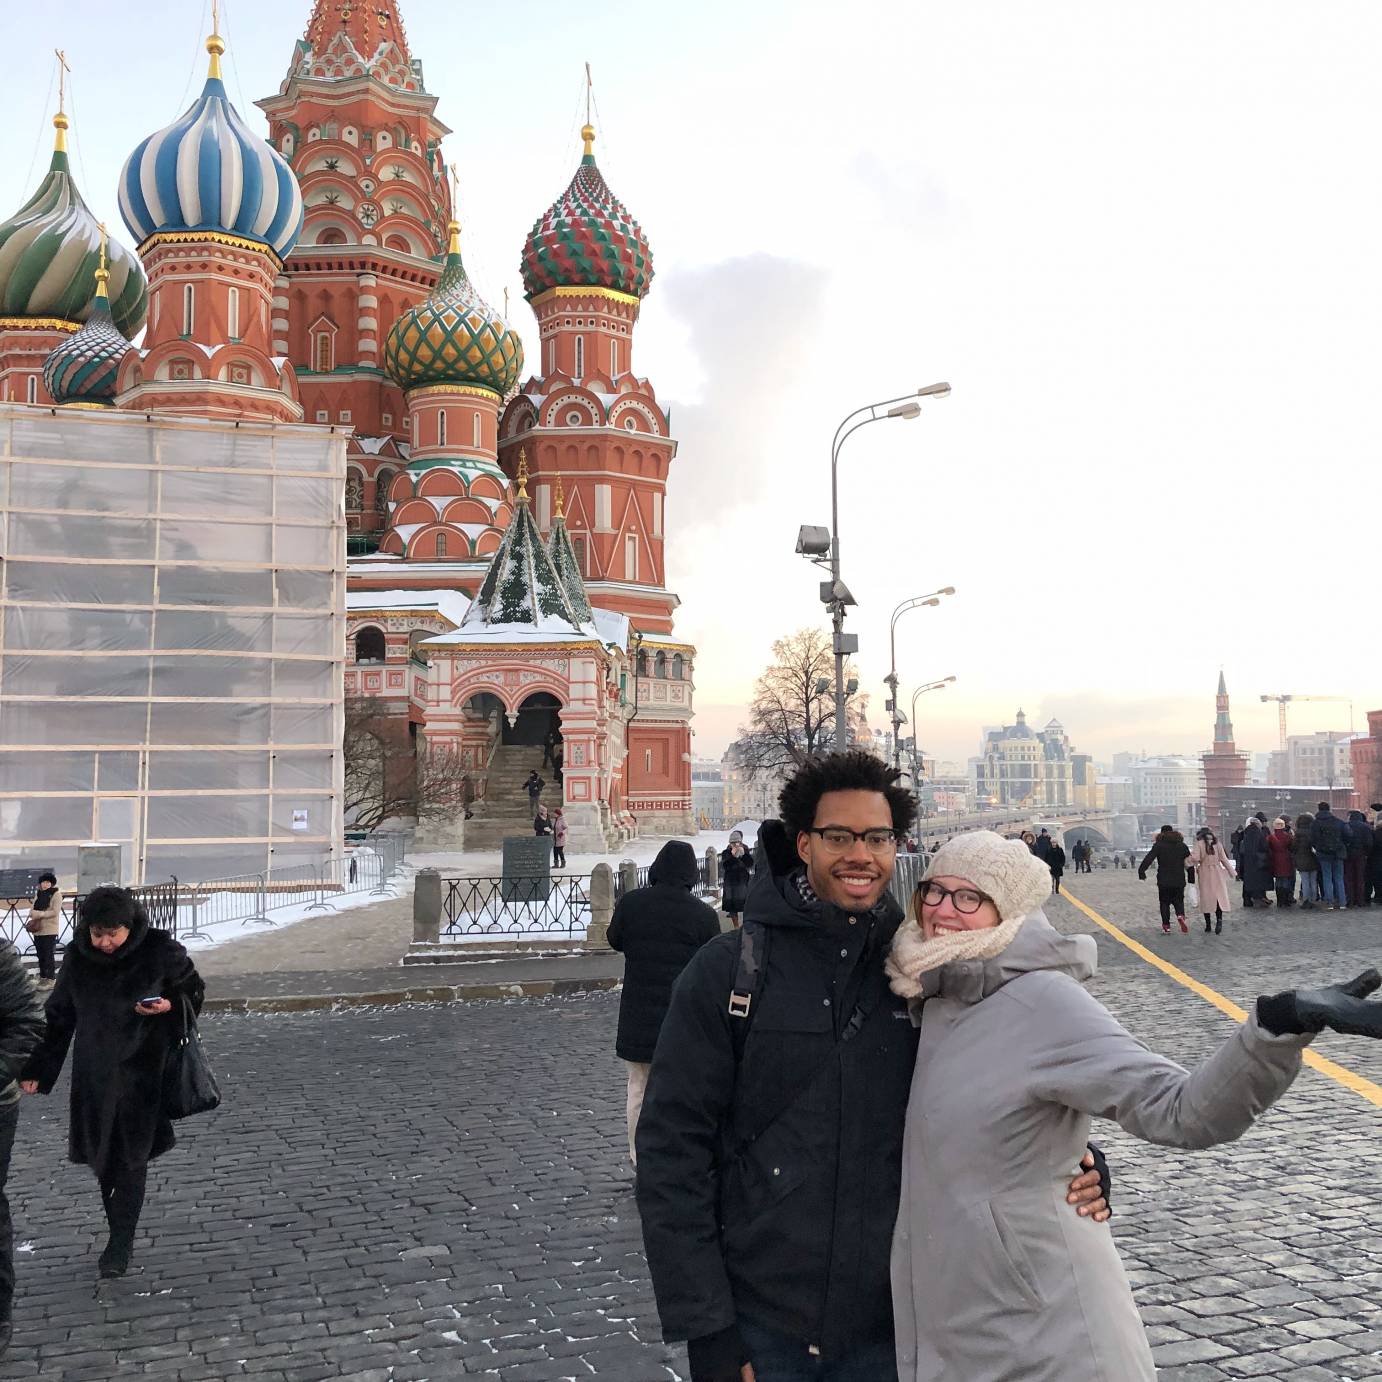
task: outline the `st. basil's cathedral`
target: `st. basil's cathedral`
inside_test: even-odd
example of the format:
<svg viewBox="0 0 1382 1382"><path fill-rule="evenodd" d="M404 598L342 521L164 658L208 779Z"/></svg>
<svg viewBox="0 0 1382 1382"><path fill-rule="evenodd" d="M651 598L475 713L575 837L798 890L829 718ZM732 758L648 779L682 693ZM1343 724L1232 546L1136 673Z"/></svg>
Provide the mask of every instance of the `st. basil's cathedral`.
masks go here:
<svg viewBox="0 0 1382 1382"><path fill-rule="evenodd" d="M344 504L348 551L343 696L376 707L396 735L452 751L474 779L475 819L437 843L491 848L513 822L505 807L540 745L558 763L573 848L607 848L634 833L691 833L692 649L673 634L677 597L665 587L665 488L676 445L650 382L634 374L634 330L654 273L648 237L599 172L590 124L572 182L537 219L520 252L523 288L536 320L536 371L527 373L520 333L477 292L466 271L435 97L410 49L396 0L317 0L278 93L257 103L269 123L267 142L231 103L221 77L222 37L208 38L209 72L200 96L179 120L139 142L118 177L119 209L138 251L106 240L71 177L62 111L50 171L28 203L0 226L0 402L70 410L120 410L243 423L323 424L349 432Z"/></svg>

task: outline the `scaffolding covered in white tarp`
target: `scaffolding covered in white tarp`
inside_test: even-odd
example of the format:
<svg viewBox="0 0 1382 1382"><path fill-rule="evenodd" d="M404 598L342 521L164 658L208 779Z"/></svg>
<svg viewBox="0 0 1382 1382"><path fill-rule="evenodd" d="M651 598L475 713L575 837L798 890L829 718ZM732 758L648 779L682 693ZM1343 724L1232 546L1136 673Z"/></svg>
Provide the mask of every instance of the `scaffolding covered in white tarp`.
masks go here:
<svg viewBox="0 0 1382 1382"><path fill-rule="evenodd" d="M52 867L70 887L79 844L97 840L128 845L130 881L216 877L319 860L341 847L345 433L321 427L242 423L0 405L0 866Z"/></svg>

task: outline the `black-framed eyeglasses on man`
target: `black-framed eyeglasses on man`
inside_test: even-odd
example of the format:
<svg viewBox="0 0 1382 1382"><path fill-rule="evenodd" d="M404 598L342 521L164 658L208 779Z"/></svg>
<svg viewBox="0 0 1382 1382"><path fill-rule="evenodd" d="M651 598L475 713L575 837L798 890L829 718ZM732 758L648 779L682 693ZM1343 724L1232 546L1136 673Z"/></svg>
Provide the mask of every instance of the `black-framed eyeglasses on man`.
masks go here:
<svg viewBox="0 0 1382 1382"><path fill-rule="evenodd" d="M895 852L897 845L897 833L890 829L875 828L863 831L855 831L848 828L830 825L825 827L809 827L808 832L819 836L825 849L832 853L843 853L857 841L863 841L872 853L879 854Z"/></svg>

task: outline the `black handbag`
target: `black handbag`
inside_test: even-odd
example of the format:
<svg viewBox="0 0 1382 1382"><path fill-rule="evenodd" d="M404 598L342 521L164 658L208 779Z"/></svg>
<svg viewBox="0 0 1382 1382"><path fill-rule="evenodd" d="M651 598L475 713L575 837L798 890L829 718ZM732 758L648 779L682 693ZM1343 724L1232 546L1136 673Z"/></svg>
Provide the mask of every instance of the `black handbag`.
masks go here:
<svg viewBox="0 0 1382 1382"><path fill-rule="evenodd" d="M165 1064L163 1086L163 1112L171 1121L214 1110L221 1103L221 1094L201 1044L196 1019L190 999L185 994L181 996L182 1029L170 1050Z"/></svg>

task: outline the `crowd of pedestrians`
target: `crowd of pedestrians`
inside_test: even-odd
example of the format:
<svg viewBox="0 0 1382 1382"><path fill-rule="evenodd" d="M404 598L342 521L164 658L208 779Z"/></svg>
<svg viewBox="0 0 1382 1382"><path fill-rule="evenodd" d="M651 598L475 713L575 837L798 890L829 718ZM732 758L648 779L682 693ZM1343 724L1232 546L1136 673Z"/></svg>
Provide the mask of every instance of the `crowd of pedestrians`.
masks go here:
<svg viewBox="0 0 1382 1382"><path fill-rule="evenodd" d="M1371 803L1372 822L1362 810L1350 809L1346 820L1337 815L1329 803L1320 801L1315 814L1301 813L1292 824L1280 816L1269 823L1260 811L1232 834L1231 845L1246 907L1275 905L1336 910L1382 905L1382 803Z"/></svg>

